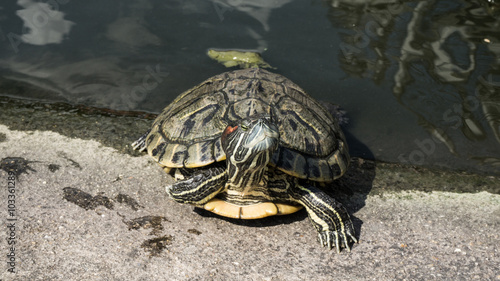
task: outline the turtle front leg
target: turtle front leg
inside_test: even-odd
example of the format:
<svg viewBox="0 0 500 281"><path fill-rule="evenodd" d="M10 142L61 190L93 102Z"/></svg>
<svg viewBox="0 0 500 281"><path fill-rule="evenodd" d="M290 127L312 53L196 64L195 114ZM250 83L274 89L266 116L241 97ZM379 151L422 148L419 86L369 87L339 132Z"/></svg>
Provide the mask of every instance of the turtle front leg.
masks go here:
<svg viewBox="0 0 500 281"><path fill-rule="evenodd" d="M227 179L227 171L222 167L216 166L218 167L214 167L203 169L197 169L196 172L186 179L178 181L173 184L166 187L166 191L172 199L178 202L183 203L191 204L196 206L200 206L204 204L224 190Z"/></svg>
<svg viewBox="0 0 500 281"><path fill-rule="evenodd" d="M323 246L327 246L330 250L334 245L340 254L340 248L345 247L350 253L350 242L357 242L355 235L355 231L349 215L346 210L341 204L318 188L310 185L297 185L289 191L294 199L306 208L310 219L312 223L318 232L319 243Z"/></svg>

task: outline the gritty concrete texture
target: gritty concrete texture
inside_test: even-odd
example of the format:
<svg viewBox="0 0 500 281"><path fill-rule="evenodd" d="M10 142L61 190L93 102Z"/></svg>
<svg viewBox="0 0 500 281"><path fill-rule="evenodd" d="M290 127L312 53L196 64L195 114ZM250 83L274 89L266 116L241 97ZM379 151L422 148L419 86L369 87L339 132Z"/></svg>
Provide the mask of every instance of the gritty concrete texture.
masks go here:
<svg viewBox="0 0 500 281"><path fill-rule="evenodd" d="M0 127L0 183L0 214L3 239L0 240L0 279L5 280L396 280L500 280L500 196L497 191L500 184L499 177L439 171L354 159L349 172L337 185L338 190L334 192L352 214L359 240L350 253L344 250L341 254L320 247L315 232L304 211L292 215L252 221L240 221L224 219L169 200L163 187L172 180L147 155L133 156L126 145L120 150L96 137L78 137L77 129L68 134L56 127L36 130L2 120ZM83 123L78 126L88 131L79 134L100 136L101 127ZM8 193L16 195L9 217ZM7 254L15 253L15 264L8 264ZM17 178L8 175L10 170L19 172ZM15 250L10 249L9 241L15 241ZM30 120L30 114L17 119ZM135 136L124 136L126 143ZM10 183L15 181L15 194ZM33 115L40 114L40 110L33 110ZM7 272L14 267L15 273Z"/></svg>

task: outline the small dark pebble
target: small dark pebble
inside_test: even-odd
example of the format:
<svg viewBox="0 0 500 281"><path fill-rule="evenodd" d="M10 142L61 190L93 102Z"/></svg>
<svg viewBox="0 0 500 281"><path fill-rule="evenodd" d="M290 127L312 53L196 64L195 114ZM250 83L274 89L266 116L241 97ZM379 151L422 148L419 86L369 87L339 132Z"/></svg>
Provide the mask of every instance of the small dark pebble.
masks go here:
<svg viewBox="0 0 500 281"><path fill-rule="evenodd" d="M198 230L194 229L188 229L187 231L190 233L198 235L202 234L202 232Z"/></svg>
<svg viewBox="0 0 500 281"><path fill-rule="evenodd" d="M54 172L60 169L60 165L54 164L49 164L48 167L49 171Z"/></svg>

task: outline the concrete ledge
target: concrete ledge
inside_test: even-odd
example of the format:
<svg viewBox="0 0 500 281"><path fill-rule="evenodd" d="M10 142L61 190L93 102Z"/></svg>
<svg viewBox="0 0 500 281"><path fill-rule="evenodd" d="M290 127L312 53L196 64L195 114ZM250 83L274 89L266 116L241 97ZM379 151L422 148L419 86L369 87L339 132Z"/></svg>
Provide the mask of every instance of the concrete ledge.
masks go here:
<svg viewBox="0 0 500 281"><path fill-rule="evenodd" d="M13 218L8 216L8 167L4 164L1 172L0 209L4 235L15 234L15 273L8 272L7 253L11 253L6 238L0 244L0 251L4 260L0 268L2 280L314 280L433 280L500 280L500 245L500 195L493 193L500 184L499 178L447 172L438 172L404 166L376 163L359 159L353 162L351 171L338 185L338 196L353 214L360 241L350 253L344 251L339 255L320 247L316 240L316 234L305 213L253 221L236 221L219 218L169 200L163 188L171 179L147 156L134 157L103 145L98 141L67 137L51 131L17 131L0 124L0 158L19 157L28 161L16 163L24 170L15 181L15 210ZM471 190L492 190L470 193L445 192L449 179L455 179L450 190L460 185ZM422 183L428 191L407 187L418 186ZM12 231L7 229L8 223L16 223Z"/></svg>

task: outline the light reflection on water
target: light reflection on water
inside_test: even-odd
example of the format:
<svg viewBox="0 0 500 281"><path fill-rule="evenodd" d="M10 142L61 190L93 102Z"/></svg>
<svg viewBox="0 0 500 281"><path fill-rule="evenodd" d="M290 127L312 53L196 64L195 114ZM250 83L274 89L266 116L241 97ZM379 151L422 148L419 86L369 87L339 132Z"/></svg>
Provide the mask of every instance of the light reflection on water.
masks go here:
<svg viewBox="0 0 500 281"><path fill-rule="evenodd" d="M349 133L353 155L372 156L380 160L493 172L500 172L500 52L499 13L494 1L411 1L401 2L388 0L328 1L251 1L229 0L197 1L192 0L164 1L152 0L130 1L81 1L57 0L38 2L31 0L20 0L16 3L0 4L0 94L50 101L59 101L122 110L140 110L158 112L179 93L226 69L209 59L205 53L210 48L259 50L276 71L290 78L317 99L340 104L347 111L350 122L346 129ZM13 80L18 84L16 93L9 91ZM356 145L358 141L368 148Z"/></svg>

